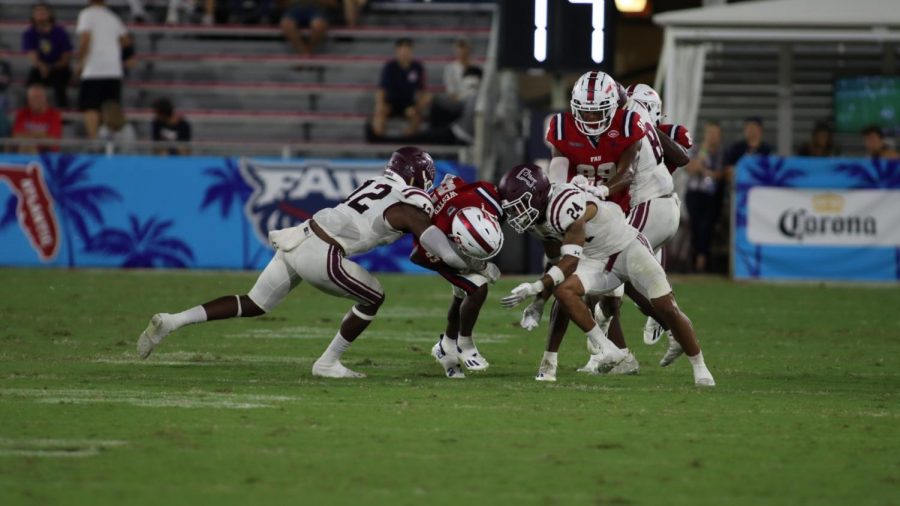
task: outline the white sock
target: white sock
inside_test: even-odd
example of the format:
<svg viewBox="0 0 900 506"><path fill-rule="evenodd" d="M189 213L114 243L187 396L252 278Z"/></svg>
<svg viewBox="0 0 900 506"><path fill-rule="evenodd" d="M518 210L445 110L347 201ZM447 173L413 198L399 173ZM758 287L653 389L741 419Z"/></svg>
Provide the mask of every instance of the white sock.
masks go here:
<svg viewBox="0 0 900 506"><path fill-rule="evenodd" d="M612 349L618 349L606 336L605 334L599 326L595 324L595 325L591 330L587 332L587 335L591 340L599 345L601 349L601 353L606 353Z"/></svg>
<svg viewBox="0 0 900 506"><path fill-rule="evenodd" d="M351 343L344 338L339 331L335 336L321 357L334 362L339 361L345 351L350 347Z"/></svg>
<svg viewBox="0 0 900 506"><path fill-rule="evenodd" d="M172 314L170 320L173 324L175 329L188 325L207 321L207 315L205 309L200 305L193 307L179 313Z"/></svg>
<svg viewBox="0 0 900 506"><path fill-rule="evenodd" d="M471 336L459 335L457 341L457 346L462 349L470 349L475 347Z"/></svg>
<svg viewBox="0 0 900 506"><path fill-rule="evenodd" d="M557 361L558 354L557 352L553 352L545 351L543 355L543 360L548 362L556 366L558 362Z"/></svg>
<svg viewBox="0 0 900 506"><path fill-rule="evenodd" d="M687 357L693 368L695 372L705 370L706 368L702 352L701 352L696 355Z"/></svg>

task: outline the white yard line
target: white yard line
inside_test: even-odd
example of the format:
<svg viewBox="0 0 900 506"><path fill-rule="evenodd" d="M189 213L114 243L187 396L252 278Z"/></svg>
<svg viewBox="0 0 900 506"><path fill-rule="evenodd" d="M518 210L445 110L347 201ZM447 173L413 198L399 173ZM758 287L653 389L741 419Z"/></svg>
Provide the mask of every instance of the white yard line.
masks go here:
<svg viewBox="0 0 900 506"><path fill-rule="evenodd" d="M116 440L57 439L35 438L24 438L20 439L8 438L0 438L0 456L30 457L45 458L81 458L99 455L102 450L127 445L128 441Z"/></svg>
<svg viewBox="0 0 900 506"><path fill-rule="evenodd" d="M293 396L213 393L205 392L184 392L174 393L131 390L106 391L74 389L0 389L0 396L14 398L24 398L32 402L47 404L95 404L99 403L124 404L141 407L209 408L214 409L253 409L277 407L279 403L300 401L303 397Z"/></svg>

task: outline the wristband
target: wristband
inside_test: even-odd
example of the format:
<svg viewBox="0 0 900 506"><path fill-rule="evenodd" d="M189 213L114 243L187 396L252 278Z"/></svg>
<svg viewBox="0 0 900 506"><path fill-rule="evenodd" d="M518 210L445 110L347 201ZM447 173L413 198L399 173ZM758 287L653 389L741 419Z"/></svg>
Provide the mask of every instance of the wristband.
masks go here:
<svg viewBox="0 0 900 506"><path fill-rule="evenodd" d="M573 244L566 244L561 246L561 254L565 256L570 256L581 259L583 247Z"/></svg>
<svg viewBox="0 0 900 506"><path fill-rule="evenodd" d="M565 278L563 271L557 266L553 266L547 272L547 274L553 281L554 286L556 286L563 282Z"/></svg>

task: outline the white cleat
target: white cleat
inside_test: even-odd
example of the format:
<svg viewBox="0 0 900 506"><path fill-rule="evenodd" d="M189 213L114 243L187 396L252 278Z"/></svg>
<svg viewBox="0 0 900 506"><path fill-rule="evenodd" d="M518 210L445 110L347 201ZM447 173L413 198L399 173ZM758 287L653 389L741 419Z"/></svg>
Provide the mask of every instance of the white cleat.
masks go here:
<svg viewBox="0 0 900 506"><path fill-rule="evenodd" d="M588 362L582 367L576 370L579 372L594 375L599 374L598 370L602 357L599 355L590 355Z"/></svg>
<svg viewBox="0 0 900 506"><path fill-rule="evenodd" d="M670 333L667 333L669 346L665 354L659 362L660 367L665 367L674 362L677 358L681 356L684 352L681 346Z"/></svg>
<svg viewBox="0 0 900 506"><path fill-rule="evenodd" d="M328 378L366 378L365 374L353 371L345 366L338 360L333 361L325 360L324 358L320 358L313 364L312 371L313 376Z"/></svg>
<svg viewBox="0 0 900 506"><path fill-rule="evenodd" d="M556 382L557 364L551 362L547 360L542 360L540 365L539 370L535 377L535 381L550 382Z"/></svg>
<svg viewBox="0 0 900 506"><path fill-rule="evenodd" d="M624 359L616 364L609 370L607 374L612 375L635 375L639 374L640 368L639 364L634 355L629 351Z"/></svg>
<svg viewBox="0 0 900 506"><path fill-rule="evenodd" d="M648 317L643 330L643 339L646 345L655 345L665 332L661 325L652 317Z"/></svg>
<svg viewBox="0 0 900 506"><path fill-rule="evenodd" d="M716 384L714 379L707 367L704 365L702 368L694 370L694 380L695 386L704 387L714 387Z"/></svg>
<svg viewBox="0 0 900 506"><path fill-rule="evenodd" d="M453 379L464 379L465 377L459 362L458 349L453 342L447 344L449 346L443 346L443 335L432 348L431 354L444 370L446 377Z"/></svg>
<svg viewBox="0 0 900 506"><path fill-rule="evenodd" d="M159 313L152 316L148 325L144 331L140 334L137 344L137 351L139 356L142 360L148 358L153 351L162 341L162 340L174 330L167 320L170 315L166 313Z"/></svg>
<svg viewBox="0 0 900 506"><path fill-rule="evenodd" d="M478 351L477 347L473 346L471 348L463 349L457 346L457 350L460 362L464 365L467 370L472 371L483 371L489 368L489 363Z"/></svg>

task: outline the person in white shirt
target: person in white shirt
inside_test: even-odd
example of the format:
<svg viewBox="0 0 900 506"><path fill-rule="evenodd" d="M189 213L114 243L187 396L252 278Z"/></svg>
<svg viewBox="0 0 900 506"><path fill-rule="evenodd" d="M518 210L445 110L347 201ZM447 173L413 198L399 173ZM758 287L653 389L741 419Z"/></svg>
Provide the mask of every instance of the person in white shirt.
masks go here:
<svg viewBox="0 0 900 506"><path fill-rule="evenodd" d="M445 92L453 101L460 101L464 91L464 85L463 80L466 69L471 65L470 56L470 47L468 42L463 39L459 39L454 44L454 61L445 66L443 76L445 88Z"/></svg>
<svg viewBox="0 0 900 506"><path fill-rule="evenodd" d="M89 5L79 13L76 29L79 38L77 72L81 80L79 95L79 107L84 113L84 124L89 139L97 138L100 116L99 111L102 104L110 99L121 103L121 89L123 73L122 48L131 44L124 25L118 16L105 5L105 0L90 0Z"/></svg>
<svg viewBox="0 0 900 506"><path fill-rule="evenodd" d="M101 107L101 113L102 123L99 129L98 138L105 141L112 142L119 145L118 148L129 148L133 143L137 141L137 136L133 125L127 121L123 110L121 106L118 102L110 100L103 103Z"/></svg>

